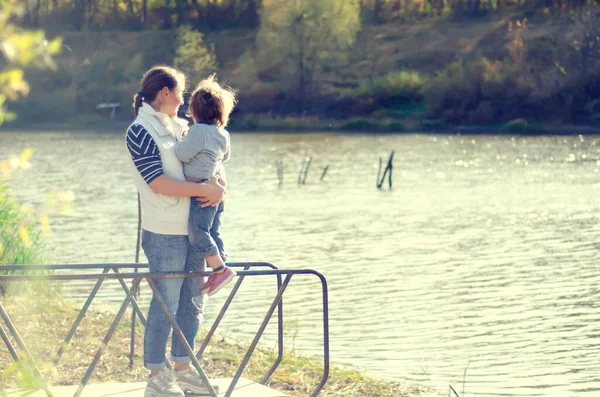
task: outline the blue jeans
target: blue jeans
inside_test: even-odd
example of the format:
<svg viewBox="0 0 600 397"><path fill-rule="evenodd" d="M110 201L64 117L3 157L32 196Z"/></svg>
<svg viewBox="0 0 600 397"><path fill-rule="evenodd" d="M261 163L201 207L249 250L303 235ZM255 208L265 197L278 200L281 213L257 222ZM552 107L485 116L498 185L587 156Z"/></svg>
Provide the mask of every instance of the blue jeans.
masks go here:
<svg viewBox="0 0 600 397"><path fill-rule="evenodd" d="M221 217L224 210L224 201L217 206L200 208L201 202L192 197L189 220L189 235L190 249L194 250L198 257L202 257L220 255L225 263L227 256L224 251L224 244L220 235Z"/></svg>
<svg viewBox="0 0 600 397"><path fill-rule="evenodd" d="M203 303L200 291L205 277L196 278L167 278L154 280L161 297L183 333L193 351L199 324L203 314ZM142 247L148 259L150 272L163 272L204 271L205 263L202 256L197 256L195 251L189 249L188 235L162 235L142 230ZM144 336L144 367L153 370L162 370L166 365L166 345L172 329L171 325L154 296L149 308ZM171 351L171 358L174 363L189 363L191 360L178 338L173 331Z"/></svg>

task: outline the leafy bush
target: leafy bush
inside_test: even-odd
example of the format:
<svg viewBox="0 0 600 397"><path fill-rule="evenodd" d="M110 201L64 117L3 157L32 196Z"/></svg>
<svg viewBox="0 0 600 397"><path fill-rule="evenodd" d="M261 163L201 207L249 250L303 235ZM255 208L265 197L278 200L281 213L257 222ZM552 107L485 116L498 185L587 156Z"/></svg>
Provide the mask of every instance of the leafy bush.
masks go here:
<svg viewBox="0 0 600 397"><path fill-rule="evenodd" d="M42 253L40 249L40 229L36 222L33 221L29 215L23 212L21 207L13 198L10 194L8 187L0 179L0 264L34 264L42 262ZM4 293L7 286L0 282L0 294Z"/></svg>
<svg viewBox="0 0 600 397"><path fill-rule="evenodd" d="M504 124L501 128L502 131L508 132L523 133L532 131L532 126L528 122L528 121L522 118L518 118L510 121Z"/></svg>
<svg viewBox="0 0 600 397"><path fill-rule="evenodd" d="M382 107L392 107L404 104L421 101L422 97L421 90L428 80L416 71L401 70L403 71L395 71L379 77L364 81L360 85L356 90L356 95L361 98L365 99L377 106Z"/></svg>
<svg viewBox="0 0 600 397"><path fill-rule="evenodd" d="M360 119L349 121L340 126L340 129L350 131L372 131L378 128L376 124L368 120Z"/></svg>

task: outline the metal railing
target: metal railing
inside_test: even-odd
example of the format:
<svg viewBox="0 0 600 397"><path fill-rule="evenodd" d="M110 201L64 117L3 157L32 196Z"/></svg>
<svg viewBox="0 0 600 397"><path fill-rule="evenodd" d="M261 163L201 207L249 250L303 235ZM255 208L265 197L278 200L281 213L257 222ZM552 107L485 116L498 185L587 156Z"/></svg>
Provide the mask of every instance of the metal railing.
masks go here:
<svg viewBox="0 0 600 397"><path fill-rule="evenodd" d="M328 290L326 278L317 271L306 269L280 270L268 262L245 262L241 263L228 263L228 266L244 269L237 271L237 280L196 354L192 350L157 289L154 280L162 278L183 278L208 276L212 272L183 272L161 273L137 272L148 269L147 264L76 264L54 265L0 265L0 282L10 282L40 280L55 281L84 280L97 280L53 360L52 364L56 366L103 283L106 279L117 279L126 295L121 305L73 397L80 396L113 335L129 304L145 327L146 319L135 298L136 292L142 280L147 281L159 305L170 322L176 335L186 350L194 366L213 397L217 396L199 362L201 357L234 299L245 277L274 276L277 280L277 292L269 308L225 394L226 397L231 396L251 357L276 309L278 313L277 321L278 325L278 353L275 361L260 381L261 385L266 383L281 363L284 351L283 324L283 296L293 275L315 275L321 283L321 292L323 316L323 373L319 383L310 396L317 396L327 381L329 374L329 333ZM23 362L4 327L0 324L0 336L14 360L24 366L29 365L40 379L44 390L49 397L54 396L17 329L0 301L0 316L17 345L20 352L25 356L27 363ZM80 270L84 271L101 270L101 273L61 274L23 274L38 271L53 271L56 270ZM132 321L131 337L133 343L135 322ZM133 347L130 351L130 363L133 363ZM132 280L131 288L125 283L128 279ZM168 359L166 364L171 368ZM120 272L126 269L130 272ZM262 270L250 270L254 268Z"/></svg>

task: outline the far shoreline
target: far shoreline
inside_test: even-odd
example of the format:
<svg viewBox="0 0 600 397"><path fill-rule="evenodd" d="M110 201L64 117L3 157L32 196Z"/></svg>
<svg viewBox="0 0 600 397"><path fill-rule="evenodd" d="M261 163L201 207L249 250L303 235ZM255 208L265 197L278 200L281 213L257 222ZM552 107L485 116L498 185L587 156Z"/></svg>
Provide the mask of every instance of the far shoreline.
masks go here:
<svg viewBox="0 0 600 397"><path fill-rule="evenodd" d="M330 120L310 119L299 117L273 118L251 116L247 117L233 118L228 130L232 133L265 133L288 134L317 133L334 133L372 135L428 134L435 135L496 135L519 136L561 136L600 135L600 126L584 124L529 123L525 120L519 119L504 124L482 125L448 125L434 121L410 119L404 120L384 120L373 118L354 118L346 120ZM18 122L1 125L0 133L21 131L34 132L80 132L84 130L112 133L121 132L125 133L128 126L132 121L123 119L113 120L98 118L93 113L89 118L82 116L70 122L55 122L26 124Z"/></svg>

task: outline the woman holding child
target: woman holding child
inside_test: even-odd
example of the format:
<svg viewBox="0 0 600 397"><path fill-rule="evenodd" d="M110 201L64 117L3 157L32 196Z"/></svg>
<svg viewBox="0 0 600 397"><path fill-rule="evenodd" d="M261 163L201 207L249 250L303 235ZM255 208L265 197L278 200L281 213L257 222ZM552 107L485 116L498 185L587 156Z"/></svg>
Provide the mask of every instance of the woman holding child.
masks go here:
<svg viewBox="0 0 600 397"><path fill-rule="evenodd" d="M187 122L177 117L178 108L183 104L183 93L185 89L185 76L174 68L161 66L150 69L143 77L140 90L135 97L134 104L136 118L127 130L126 145L129 152L131 170L141 199L142 215L142 247L148 259L150 272L175 272L204 271L207 255L216 277L221 285L231 280L236 274L224 264L225 255L222 251L222 244L218 234L218 226L212 227L216 214L222 212L222 201L226 192L221 163L229 149L229 136L221 127L212 143L218 147L217 156L209 156L217 162L212 165L216 173L209 175L193 168L199 178L186 177L182 163L178 157L184 152L190 159L201 153L192 153L192 140L182 139L188 130ZM209 394L180 341L174 334L172 339L171 358L174 364L174 372L166 368L166 346L172 327L154 297L150 304L144 336L144 366L151 371L144 397L183 397L186 391L200 396ZM203 286L203 277L190 278L168 278L155 280L159 292L193 350L194 344L203 310L203 293L213 294L214 287ZM208 214L208 237L203 240L209 243L210 247L191 246L188 237L188 223L192 221L189 202L193 202L192 214L200 212ZM235 101L231 94L232 106L218 120L227 119ZM202 92L202 99L210 99L206 93ZM194 120L198 122L207 123L211 120ZM177 149L178 141L185 145Z"/></svg>

